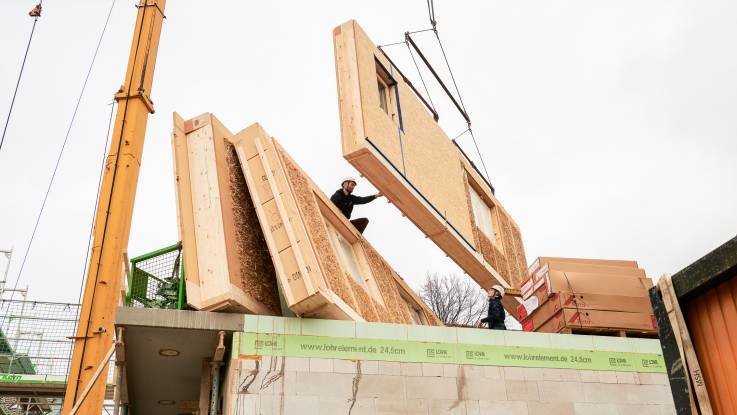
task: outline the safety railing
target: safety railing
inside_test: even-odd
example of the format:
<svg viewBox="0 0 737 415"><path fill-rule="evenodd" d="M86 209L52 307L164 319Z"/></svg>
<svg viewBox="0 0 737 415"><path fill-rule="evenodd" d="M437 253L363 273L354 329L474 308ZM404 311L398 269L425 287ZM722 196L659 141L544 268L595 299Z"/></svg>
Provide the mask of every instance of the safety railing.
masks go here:
<svg viewBox="0 0 737 415"><path fill-rule="evenodd" d="M63 398L57 397L31 396L4 395L0 397L0 415L60 415L63 408ZM105 401L101 415L112 415L114 412L113 404L108 400Z"/></svg>
<svg viewBox="0 0 737 415"><path fill-rule="evenodd" d="M0 301L0 374L48 375L53 376L64 376L67 372L73 342L68 338L74 335L79 309L79 304L44 302L21 300L4 300Z"/></svg>
<svg viewBox="0 0 737 415"><path fill-rule="evenodd" d="M131 259L130 273L126 298L126 307L148 308L177 309L181 310L186 308L186 304L184 284L184 272L181 243L172 245Z"/></svg>
<svg viewBox="0 0 737 415"><path fill-rule="evenodd" d="M0 299L0 415L43 414L55 415L60 412L72 353L73 343L72 338L75 334L80 308L80 304L21 300L12 300ZM108 366L107 384L112 384L113 364Z"/></svg>

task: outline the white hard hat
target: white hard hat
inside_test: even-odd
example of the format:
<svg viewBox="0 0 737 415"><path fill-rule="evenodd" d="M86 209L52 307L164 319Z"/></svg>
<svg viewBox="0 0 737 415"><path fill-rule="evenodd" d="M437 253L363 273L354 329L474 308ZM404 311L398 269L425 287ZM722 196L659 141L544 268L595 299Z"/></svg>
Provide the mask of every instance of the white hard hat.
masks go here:
<svg viewBox="0 0 737 415"><path fill-rule="evenodd" d="M354 177L348 176L346 178L345 176L341 182L341 184L342 184L346 182L350 181L354 183L357 183L356 179Z"/></svg>
<svg viewBox="0 0 737 415"><path fill-rule="evenodd" d="M491 288L499 292L502 297L505 295L505 290L502 286L498 285L493 285Z"/></svg>

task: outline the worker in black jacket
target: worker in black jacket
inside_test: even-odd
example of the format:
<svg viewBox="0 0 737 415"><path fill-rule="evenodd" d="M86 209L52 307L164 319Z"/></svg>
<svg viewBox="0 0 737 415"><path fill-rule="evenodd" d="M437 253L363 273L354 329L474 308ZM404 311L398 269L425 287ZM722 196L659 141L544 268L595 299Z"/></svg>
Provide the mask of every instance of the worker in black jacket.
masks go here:
<svg viewBox="0 0 737 415"><path fill-rule="evenodd" d="M499 285L495 285L486 292L489 300L488 313L486 318L481 319L481 323L488 323L488 328L495 330L506 330L505 321L505 312L501 300L505 292L504 288Z"/></svg>
<svg viewBox="0 0 737 415"><path fill-rule="evenodd" d="M339 189L332 195L330 199L343 214L356 228L362 234L368 224L369 220L366 218L358 218L351 221L350 218L354 205L366 204L383 195L380 192L374 195L366 196L362 197L353 195L352 193L356 185L356 180L351 177L346 177L341 184L341 189Z"/></svg>

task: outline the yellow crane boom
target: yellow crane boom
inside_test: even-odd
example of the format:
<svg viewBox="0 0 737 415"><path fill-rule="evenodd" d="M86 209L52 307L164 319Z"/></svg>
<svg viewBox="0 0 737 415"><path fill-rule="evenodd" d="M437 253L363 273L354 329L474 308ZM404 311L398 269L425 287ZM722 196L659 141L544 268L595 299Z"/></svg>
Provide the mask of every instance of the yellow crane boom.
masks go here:
<svg viewBox="0 0 737 415"><path fill-rule="evenodd" d="M122 258L128 243L135 196L148 117L154 110L150 95L160 35L164 16L165 0L140 0L124 86L115 95L118 106L110 149L106 162L95 220L92 250L88 267L83 298L65 396L63 414L101 414L106 384L106 368L113 344L114 326L114 315L120 293Z"/></svg>

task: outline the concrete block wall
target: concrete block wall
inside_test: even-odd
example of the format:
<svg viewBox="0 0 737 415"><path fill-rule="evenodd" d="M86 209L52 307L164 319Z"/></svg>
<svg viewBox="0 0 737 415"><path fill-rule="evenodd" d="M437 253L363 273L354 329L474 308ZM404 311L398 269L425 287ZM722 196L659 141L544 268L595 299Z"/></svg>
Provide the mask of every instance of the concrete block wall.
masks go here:
<svg viewBox="0 0 737 415"><path fill-rule="evenodd" d="M571 415L575 414L634 415L642 414L663 415L676 413L666 373L628 371L482 365L305 357L285 355L243 354L243 348L235 344L223 386L225 414L372 414L452 414ZM656 340L634 339L618 340L600 339L595 336L552 335L556 345L579 343L638 344L644 349ZM461 330L471 331L479 339L491 334L509 339L503 346L514 347L527 333L492 333L483 330L442 328L458 336ZM289 327L296 333L301 322L281 323L271 320L271 327ZM270 327L252 322L252 327ZM398 327L394 325L390 329L397 335ZM309 328L311 322L303 320ZM332 322L320 322L323 326Z"/></svg>
<svg viewBox="0 0 737 415"><path fill-rule="evenodd" d="M663 415L676 414L666 374L629 372L585 371L570 369L526 368L420 363L413 363L289 357L264 357L260 359L235 359L228 370L227 397L232 414L368 414L450 414L571 415L575 414L608 415Z"/></svg>

